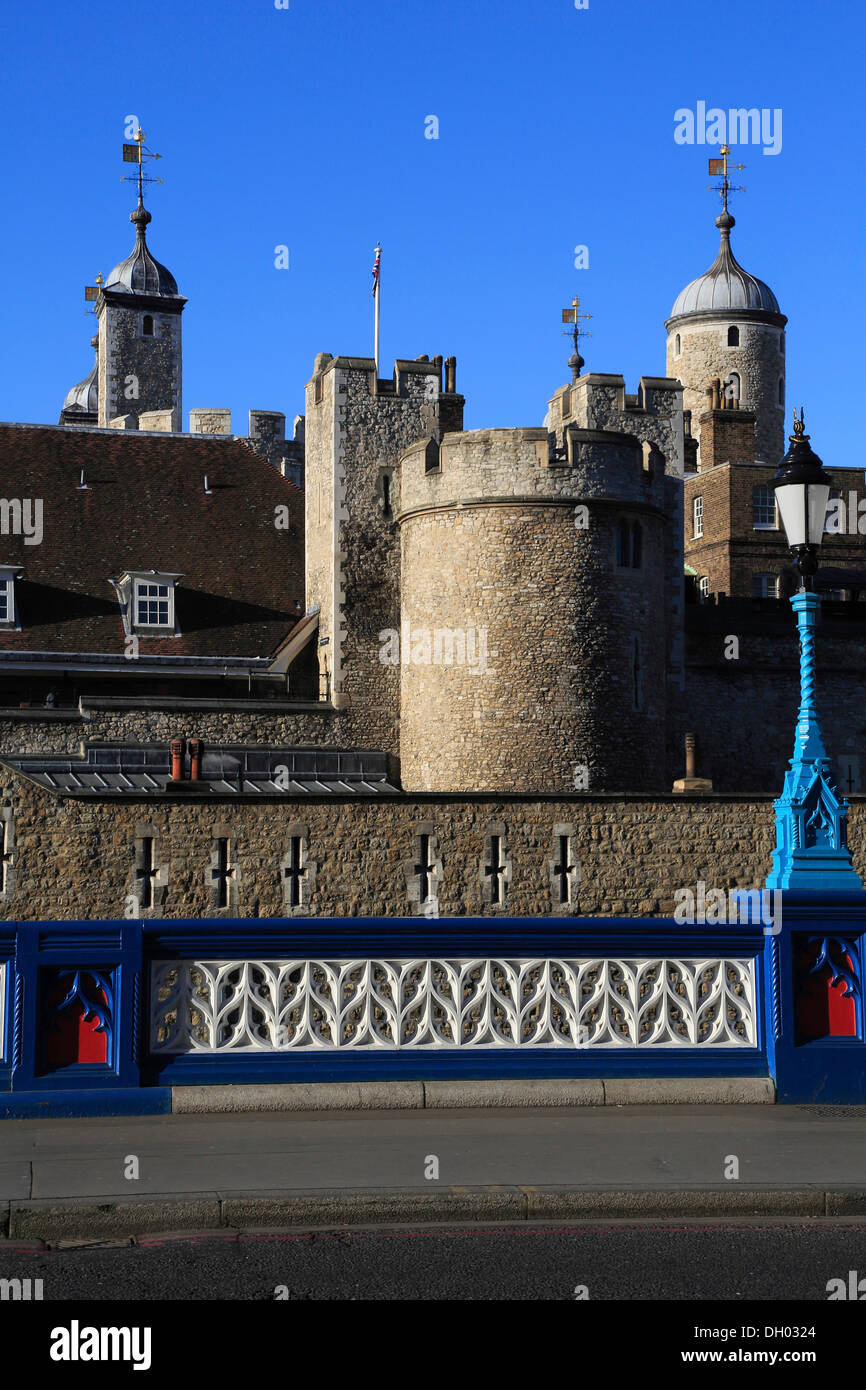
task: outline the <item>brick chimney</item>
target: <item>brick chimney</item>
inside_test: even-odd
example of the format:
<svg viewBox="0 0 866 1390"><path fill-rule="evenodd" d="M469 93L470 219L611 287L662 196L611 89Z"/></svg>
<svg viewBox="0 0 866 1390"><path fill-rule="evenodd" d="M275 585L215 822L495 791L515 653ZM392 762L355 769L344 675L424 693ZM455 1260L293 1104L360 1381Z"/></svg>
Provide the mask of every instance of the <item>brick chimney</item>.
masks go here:
<svg viewBox="0 0 866 1390"><path fill-rule="evenodd" d="M708 409L700 416L700 459L698 471L702 472L724 463L755 462L755 438L756 416L753 412L736 408L722 408L721 404L717 407Z"/></svg>

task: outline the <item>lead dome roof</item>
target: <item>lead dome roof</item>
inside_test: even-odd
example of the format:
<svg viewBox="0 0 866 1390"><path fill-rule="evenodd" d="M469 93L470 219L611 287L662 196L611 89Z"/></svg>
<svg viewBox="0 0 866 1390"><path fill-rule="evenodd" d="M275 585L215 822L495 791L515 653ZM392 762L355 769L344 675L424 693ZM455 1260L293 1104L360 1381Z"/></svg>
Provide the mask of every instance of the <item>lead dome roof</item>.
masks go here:
<svg viewBox="0 0 866 1390"><path fill-rule="evenodd" d="M730 230L735 224L735 218L726 210L714 221L721 233L720 249L714 263L706 272L689 283L676 298L671 313L671 319L685 314L713 312L729 313L740 310L756 310L776 314L781 313L776 296L766 283L749 273L737 261L730 247Z"/></svg>

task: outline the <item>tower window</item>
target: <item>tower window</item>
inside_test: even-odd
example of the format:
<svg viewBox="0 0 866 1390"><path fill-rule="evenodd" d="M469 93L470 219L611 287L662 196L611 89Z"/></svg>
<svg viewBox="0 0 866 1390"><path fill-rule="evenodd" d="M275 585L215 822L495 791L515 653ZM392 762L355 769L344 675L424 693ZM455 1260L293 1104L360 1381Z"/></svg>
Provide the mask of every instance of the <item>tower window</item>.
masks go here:
<svg viewBox="0 0 866 1390"><path fill-rule="evenodd" d="M739 374L735 372L731 372L725 380L724 392L725 398L729 405L740 405L741 395L741 386Z"/></svg>
<svg viewBox="0 0 866 1390"><path fill-rule="evenodd" d="M382 479L382 487L383 511L386 518L390 518L392 510L391 505L391 478L389 474L383 472Z"/></svg>
<svg viewBox="0 0 866 1390"><path fill-rule="evenodd" d="M618 567L629 567L629 528L627 522L621 521L618 525L616 539L616 563Z"/></svg>
<svg viewBox="0 0 866 1390"><path fill-rule="evenodd" d="M736 326L729 326L727 333L727 345L730 347L738 347L740 344L739 328Z"/></svg>
<svg viewBox="0 0 866 1390"><path fill-rule="evenodd" d="M753 574L752 581L752 591L753 597L778 598L778 576L770 573Z"/></svg>
<svg viewBox="0 0 866 1390"><path fill-rule="evenodd" d="M681 337L678 332L675 337L675 353L678 357L681 352Z"/></svg>
<svg viewBox="0 0 866 1390"><path fill-rule="evenodd" d="M768 484L760 484L753 488L752 495L753 529L770 529L774 530L778 529L776 506L774 489Z"/></svg>
<svg viewBox="0 0 866 1390"><path fill-rule="evenodd" d="M779 378L778 396L779 404L784 406L784 378Z"/></svg>
<svg viewBox="0 0 866 1390"><path fill-rule="evenodd" d="M154 336L154 321L152 315L144 315L142 323L142 336Z"/></svg>
<svg viewBox="0 0 866 1390"><path fill-rule="evenodd" d="M694 497L693 504L693 539L701 538L703 534L703 496Z"/></svg>
<svg viewBox="0 0 866 1390"><path fill-rule="evenodd" d="M639 523L635 522L631 528L631 554L630 559L631 567L637 569L641 569L642 557L642 529Z"/></svg>
<svg viewBox="0 0 866 1390"><path fill-rule="evenodd" d="M780 355L785 355L785 338L784 333L781 333L779 340L779 349Z"/></svg>
<svg viewBox="0 0 866 1390"><path fill-rule="evenodd" d="M633 639L632 666L633 692L633 707L637 712L643 708L643 684L642 679L643 673L641 659L641 649L640 638L636 636Z"/></svg>

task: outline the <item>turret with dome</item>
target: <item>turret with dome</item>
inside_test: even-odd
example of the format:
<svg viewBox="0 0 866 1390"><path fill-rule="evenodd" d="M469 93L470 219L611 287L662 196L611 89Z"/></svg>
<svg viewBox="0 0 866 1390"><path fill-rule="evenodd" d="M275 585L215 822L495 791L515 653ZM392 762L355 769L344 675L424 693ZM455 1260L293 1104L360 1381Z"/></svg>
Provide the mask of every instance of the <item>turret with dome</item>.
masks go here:
<svg viewBox="0 0 866 1390"><path fill-rule="evenodd" d="M676 297L667 325L667 376L680 378L684 387L684 409L692 413L692 433L700 440L700 417L707 407L707 393L716 377L721 381L725 402L756 413L756 458L776 463L784 451L785 357L785 327L787 320L771 287L738 264L731 247L731 232L736 223L728 208L727 150L724 146L725 176L722 188L724 207L715 224L721 234L717 257L705 273L690 282Z"/></svg>
<svg viewBox="0 0 866 1390"><path fill-rule="evenodd" d="M134 417L134 425L147 412L170 412L171 428L180 429L182 381L181 315L186 301L179 293L174 275L153 256L147 244L146 230L152 219L143 202L142 159L148 156L141 130L135 137L138 146L125 147L138 156L138 202L130 217L137 236L131 253L115 266L103 283L100 276L94 311L99 321L96 365L87 378L68 391L59 420L64 424L98 424L105 427L119 417Z"/></svg>

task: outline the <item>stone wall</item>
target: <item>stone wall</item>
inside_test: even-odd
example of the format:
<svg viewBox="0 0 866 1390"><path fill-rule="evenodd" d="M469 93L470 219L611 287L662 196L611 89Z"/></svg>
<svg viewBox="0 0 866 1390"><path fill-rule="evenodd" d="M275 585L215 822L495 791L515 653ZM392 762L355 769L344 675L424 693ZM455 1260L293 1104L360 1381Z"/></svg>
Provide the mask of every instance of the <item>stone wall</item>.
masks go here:
<svg viewBox="0 0 866 1390"><path fill-rule="evenodd" d="M396 749L399 741L399 669L380 660L384 633L400 628L400 543L395 518L400 506L399 455L413 440L440 436L441 360L396 361L393 381L377 381L373 359L332 358L322 353L307 389L306 420L307 536L307 605L320 607L320 658L323 688L346 714L345 726L363 746ZM448 399L448 419L454 424L462 409L462 399L452 394Z"/></svg>
<svg viewBox="0 0 866 1390"><path fill-rule="evenodd" d="M240 743L294 746L348 747L353 746L341 727L341 716L325 703L315 706L305 702L256 701L184 700L148 696L144 699L102 697L82 700L80 712L0 711L0 756L30 753L79 752L86 741L128 744L167 743L173 736L198 737L213 744Z"/></svg>
<svg viewBox="0 0 866 1390"><path fill-rule="evenodd" d="M665 677L663 648L656 636L664 627L664 472L644 469L638 441L624 434L571 428L566 458L550 460L545 430L491 430L445 436L434 468L423 443L402 456L401 760L403 784L408 790L541 791L648 789L660 785L664 762ZM617 530L639 535L640 555L618 564Z"/></svg>
<svg viewBox="0 0 866 1390"><path fill-rule="evenodd" d="M0 803L14 815L14 890L0 902L0 916L9 919L115 918L125 916L288 916L284 886L289 837L298 836L310 887L308 909L313 916L412 915L424 909L418 891L419 834L428 834L435 849L436 904L426 910L444 916L495 913L538 916L562 913L556 873L565 830L569 865L577 888L565 910L586 915L671 915L680 887L759 888L766 877L775 840L770 799L680 798L408 798L386 803L356 798L325 802L139 800L134 802L60 799L0 769ZM160 891L158 909L134 912L128 899L135 891L143 837L154 837L152 864ZM216 836L228 837L233 907L216 907L211 870ZM486 886L492 832L502 837L509 870L501 903L492 903ZM850 840L856 869L866 874L866 804L857 798L852 807Z"/></svg>
<svg viewBox="0 0 866 1390"><path fill-rule="evenodd" d="M700 442L701 427L700 417L707 407L706 390L717 376L724 385L732 371L740 377L740 406L756 414L756 458L776 465L785 452L784 432L784 319L781 315L762 316L760 311L733 310L728 316L717 313L683 315L668 322L667 371L669 376L678 377L684 384L683 408L692 412L692 431ZM727 347L727 332L731 325L739 328L739 346ZM783 382L782 401L779 397L779 381ZM682 350L676 351L677 336Z"/></svg>
<svg viewBox="0 0 866 1390"><path fill-rule="evenodd" d="M166 410L177 412L177 419L181 419L182 399L182 350L181 311L184 301L178 298L172 308L144 295L139 303L132 303L123 296L108 293L101 296L97 309L99 314L99 426L107 426L116 416L131 415L137 419L143 413ZM153 336L142 335L142 323L145 313L153 317Z"/></svg>

